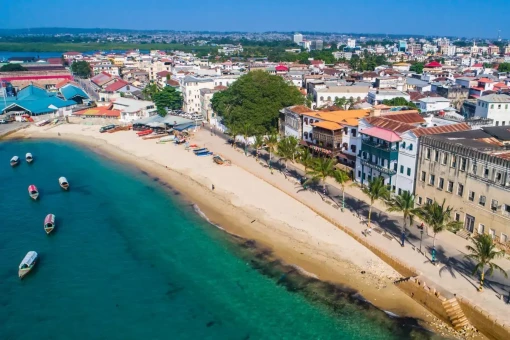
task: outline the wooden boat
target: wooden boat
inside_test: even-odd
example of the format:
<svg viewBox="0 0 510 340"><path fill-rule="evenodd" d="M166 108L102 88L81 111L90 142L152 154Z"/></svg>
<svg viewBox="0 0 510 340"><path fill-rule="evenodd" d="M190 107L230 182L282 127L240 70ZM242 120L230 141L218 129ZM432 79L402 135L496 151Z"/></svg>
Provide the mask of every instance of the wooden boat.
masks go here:
<svg viewBox="0 0 510 340"><path fill-rule="evenodd" d="M62 189L67 190L69 189L69 183L65 177L60 177L59 180L59 185L60 185Z"/></svg>
<svg viewBox="0 0 510 340"><path fill-rule="evenodd" d="M179 138L174 141L176 144L182 144L186 142L186 139L184 138Z"/></svg>
<svg viewBox="0 0 510 340"><path fill-rule="evenodd" d="M175 140L175 136L173 135L168 135L170 136L160 137L159 141L162 142L171 142Z"/></svg>
<svg viewBox="0 0 510 340"><path fill-rule="evenodd" d="M144 136L149 134L152 133L152 129L145 129L147 130L143 130L135 133L139 136Z"/></svg>
<svg viewBox="0 0 510 340"><path fill-rule="evenodd" d="M18 276L21 279L29 273L35 265L37 261L38 255L35 251L29 251L23 259L19 266Z"/></svg>
<svg viewBox="0 0 510 340"><path fill-rule="evenodd" d="M30 163L33 161L33 157L31 153L26 153L26 160L29 164Z"/></svg>
<svg viewBox="0 0 510 340"><path fill-rule="evenodd" d="M157 139L161 138L161 134L149 134L151 135L143 136L142 139L145 140L153 139Z"/></svg>
<svg viewBox="0 0 510 340"><path fill-rule="evenodd" d="M116 127L115 125L111 124L112 125L107 125L100 128L99 132L102 133L106 132Z"/></svg>
<svg viewBox="0 0 510 340"><path fill-rule="evenodd" d="M43 120L39 122L35 124L35 125L39 127L49 124L51 122L48 120Z"/></svg>
<svg viewBox="0 0 510 340"><path fill-rule="evenodd" d="M201 152L208 151L208 148L199 148L201 149L196 149L192 151L195 153L199 153Z"/></svg>
<svg viewBox="0 0 510 340"><path fill-rule="evenodd" d="M35 185L31 185L28 187L28 191L31 198L35 200L39 197L39 193Z"/></svg>
<svg viewBox="0 0 510 340"><path fill-rule="evenodd" d="M204 151L206 152L196 153L196 156L208 156L213 155L213 152L208 151Z"/></svg>
<svg viewBox="0 0 510 340"><path fill-rule="evenodd" d="M213 157L213 161L217 164L221 165L225 164L229 165L231 164L230 160L228 160L224 159L221 155L216 155Z"/></svg>
<svg viewBox="0 0 510 340"><path fill-rule="evenodd" d="M13 156L10 161L10 165L14 167L15 166L19 164L20 162L20 161L18 156Z"/></svg>
<svg viewBox="0 0 510 340"><path fill-rule="evenodd" d="M45 219L44 222L44 229L47 234L51 233L54 230L55 226L55 215L53 214L48 214Z"/></svg>

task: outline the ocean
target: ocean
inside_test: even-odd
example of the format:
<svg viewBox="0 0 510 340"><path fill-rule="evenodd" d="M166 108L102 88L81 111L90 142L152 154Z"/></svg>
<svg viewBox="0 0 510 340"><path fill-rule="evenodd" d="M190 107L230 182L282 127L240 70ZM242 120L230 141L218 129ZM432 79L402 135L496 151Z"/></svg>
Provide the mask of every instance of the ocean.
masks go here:
<svg viewBox="0 0 510 340"><path fill-rule="evenodd" d="M61 141L27 141L0 141L0 180L2 191L0 198L0 339L248 339L428 339L437 337L417 326L416 320L394 318L368 304L351 292L300 275L277 261L265 261L263 253L252 242L234 237L207 222L178 191L143 172L76 145ZM17 277L17 266L29 250L38 251L40 259L35 269L22 280ZM43 229L43 219L49 213L56 214L56 230L47 236ZM36 185L41 193L38 202L29 198L27 189L30 184ZM66 176L72 188L67 192L60 189L58 182L59 176ZM23 160L19 166L11 168L8 160L16 154ZM24 161L25 152L31 152L36 160L30 165Z"/></svg>

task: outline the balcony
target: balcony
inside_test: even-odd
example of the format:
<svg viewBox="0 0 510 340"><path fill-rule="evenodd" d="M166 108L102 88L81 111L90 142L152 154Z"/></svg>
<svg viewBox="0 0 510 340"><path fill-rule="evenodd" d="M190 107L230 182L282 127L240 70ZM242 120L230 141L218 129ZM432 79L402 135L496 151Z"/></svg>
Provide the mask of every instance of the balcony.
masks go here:
<svg viewBox="0 0 510 340"><path fill-rule="evenodd" d="M396 175L397 172L396 171L392 169L386 168L375 163L367 159L361 159L360 161L362 165L367 166L380 172L386 174L390 176Z"/></svg>
<svg viewBox="0 0 510 340"><path fill-rule="evenodd" d="M387 143L382 144L374 142L369 139L362 139L361 151L364 151L372 155L374 155L380 158L386 159L389 161L393 161L398 160L398 150L396 146L392 146Z"/></svg>

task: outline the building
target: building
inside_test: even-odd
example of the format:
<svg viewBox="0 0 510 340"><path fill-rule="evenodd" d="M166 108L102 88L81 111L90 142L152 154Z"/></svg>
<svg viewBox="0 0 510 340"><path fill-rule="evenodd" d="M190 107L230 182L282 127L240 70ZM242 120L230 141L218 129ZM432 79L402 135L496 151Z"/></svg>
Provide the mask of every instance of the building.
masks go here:
<svg viewBox="0 0 510 340"><path fill-rule="evenodd" d="M76 84L70 82L60 87L59 88L58 90L62 98L68 101L70 100L74 101L79 104L81 104L89 100L90 99L88 95L81 87Z"/></svg>
<svg viewBox="0 0 510 340"><path fill-rule="evenodd" d="M18 90L26 87L32 85L49 90L55 89L57 83L67 80L72 80L73 78L70 72L66 69L62 70L61 69L53 70L36 70L29 71L5 72L0 72L0 80L11 83L14 88Z"/></svg>
<svg viewBox="0 0 510 340"><path fill-rule="evenodd" d="M128 98L119 97L113 100L112 103L111 110L120 110L120 120L126 122L132 122L139 119L149 117L156 114L157 110L154 103L150 101L139 100Z"/></svg>
<svg viewBox="0 0 510 340"><path fill-rule="evenodd" d="M353 49L356 47L356 40L354 39L347 39L347 47Z"/></svg>
<svg viewBox="0 0 510 340"><path fill-rule="evenodd" d="M214 89L215 85L214 79L208 78L201 78L190 76L186 76L182 82L183 106L183 111L190 113L201 112L201 103L200 90L205 88L210 89Z"/></svg>
<svg viewBox="0 0 510 340"><path fill-rule="evenodd" d="M420 146L418 160L418 172L416 184L417 204L422 204L435 200L440 203L444 202L453 209L453 218L457 221L463 222L466 232L473 234L490 234L494 240L507 244L510 233L510 154L502 142L482 130L459 132L423 137Z"/></svg>
<svg viewBox="0 0 510 340"><path fill-rule="evenodd" d="M502 94L491 94L478 98L476 105L475 116L478 117L492 119L495 126L504 125L510 124L510 111L509 107L510 101L510 96Z"/></svg>
<svg viewBox="0 0 510 340"><path fill-rule="evenodd" d="M313 88L314 104L314 108L320 108L324 106L333 105L336 99L343 98L349 99L351 98L356 101L364 100L369 92L369 86L333 86L322 88Z"/></svg>
<svg viewBox="0 0 510 340"><path fill-rule="evenodd" d="M467 100L469 96L469 89L456 84L452 85L442 84L444 85L435 86L434 91L439 95L450 100L453 106L458 110L460 110L465 100Z"/></svg>
<svg viewBox="0 0 510 340"><path fill-rule="evenodd" d="M294 43L298 44L298 45L302 44L303 40L303 35L299 33L295 33L293 39Z"/></svg>
<svg viewBox="0 0 510 340"><path fill-rule="evenodd" d="M222 89L226 89L227 88L222 86L221 88L217 87L213 89L205 88L203 88L199 90L200 94L200 106L201 110L200 112L206 121L210 122L211 118L215 118L215 114L213 110L211 101L214 94L215 93L221 91Z"/></svg>
<svg viewBox="0 0 510 340"><path fill-rule="evenodd" d="M449 99L442 97L425 97L427 98L422 98L418 100L419 107L423 113L427 113L436 112L442 111L450 107L450 105L451 101Z"/></svg>
<svg viewBox="0 0 510 340"><path fill-rule="evenodd" d="M371 105L375 105L382 104L384 100L389 100L397 98L403 98L407 101L410 101L410 96L408 93L396 90L392 90L388 89L386 90L379 90L369 91L367 97L367 102L371 104Z"/></svg>
<svg viewBox="0 0 510 340"><path fill-rule="evenodd" d="M324 45L323 44L323 40L314 40L312 41L311 41L309 49L310 51L315 50L322 50Z"/></svg>
<svg viewBox="0 0 510 340"><path fill-rule="evenodd" d="M120 67L116 65L107 63L99 63L101 64L96 64L92 66L93 71L94 75L97 75L101 73L105 72L113 76L120 76Z"/></svg>

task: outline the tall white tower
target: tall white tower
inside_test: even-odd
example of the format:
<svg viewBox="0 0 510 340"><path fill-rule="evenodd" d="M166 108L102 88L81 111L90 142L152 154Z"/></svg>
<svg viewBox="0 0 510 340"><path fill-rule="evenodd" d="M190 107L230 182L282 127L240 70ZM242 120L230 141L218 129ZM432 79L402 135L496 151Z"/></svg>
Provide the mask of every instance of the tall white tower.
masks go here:
<svg viewBox="0 0 510 340"><path fill-rule="evenodd" d="M294 36L294 42L299 45L302 44L303 40L303 35L299 33L295 33Z"/></svg>

